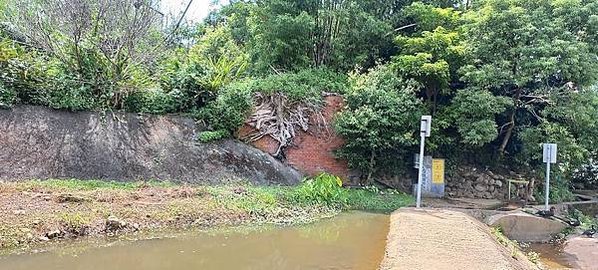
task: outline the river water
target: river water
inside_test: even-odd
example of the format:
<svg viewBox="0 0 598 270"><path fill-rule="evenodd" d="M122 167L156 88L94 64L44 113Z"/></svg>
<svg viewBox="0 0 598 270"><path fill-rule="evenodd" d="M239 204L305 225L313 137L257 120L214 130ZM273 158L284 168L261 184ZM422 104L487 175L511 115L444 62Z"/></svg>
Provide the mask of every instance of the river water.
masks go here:
<svg viewBox="0 0 598 270"><path fill-rule="evenodd" d="M383 258L389 223L388 215L359 212L351 212L312 224L299 226L279 227L274 226L255 228L243 228L226 231L194 232L180 233L173 237L167 237L134 241L122 240L97 243L88 240L50 251L34 254L16 255L0 258L0 270L31 270L35 269L54 270L138 270L232 269L376 269Z"/></svg>

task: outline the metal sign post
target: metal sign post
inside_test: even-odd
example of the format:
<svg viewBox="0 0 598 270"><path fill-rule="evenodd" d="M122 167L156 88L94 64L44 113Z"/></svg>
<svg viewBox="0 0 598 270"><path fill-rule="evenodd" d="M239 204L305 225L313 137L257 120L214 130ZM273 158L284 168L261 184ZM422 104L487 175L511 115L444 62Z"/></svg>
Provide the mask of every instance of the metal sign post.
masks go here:
<svg viewBox="0 0 598 270"><path fill-rule="evenodd" d="M557 145L555 144L549 144L545 143L544 145L543 143L543 160L546 164L546 172L545 195L545 210L548 211L549 209L549 197L550 175L550 164L552 163L556 163L557 151Z"/></svg>
<svg viewBox="0 0 598 270"><path fill-rule="evenodd" d="M421 116L420 127L420 135L421 139L420 143L419 164L418 180L417 193L416 207L420 209L421 203L421 194L422 184L424 160L424 155L425 137L430 137L431 123L432 117L428 115Z"/></svg>

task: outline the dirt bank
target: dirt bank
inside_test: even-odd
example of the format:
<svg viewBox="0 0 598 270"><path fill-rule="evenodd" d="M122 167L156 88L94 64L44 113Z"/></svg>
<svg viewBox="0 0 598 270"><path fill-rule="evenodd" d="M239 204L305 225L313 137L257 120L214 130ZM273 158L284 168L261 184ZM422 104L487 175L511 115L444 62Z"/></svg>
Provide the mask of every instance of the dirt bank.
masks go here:
<svg viewBox="0 0 598 270"><path fill-rule="evenodd" d="M161 229L171 229L195 227L211 227L223 225L231 225L268 223L285 224L310 222L322 217L334 215L337 210L320 205L300 205L280 199L291 188L239 186L228 186L212 187L167 185L163 183L137 184L59 180L40 182L0 182L0 253L9 253L28 250L48 245L61 240L83 237L109 236Z"/></svg>
<svg viewBox="0 0 598 270"><path fill-rule="evenodd" d="M411 208L403 208L391 214L391 224L387 243L386 254L380 269L406 269L415 270L420 269L424 270L431 269L439 270L476 269L496 270L527 269L538 269L524 256L520 256L499 243L491 233L490 229L479 221L464 213L450 210L432 209L418 210Z"/></svg>

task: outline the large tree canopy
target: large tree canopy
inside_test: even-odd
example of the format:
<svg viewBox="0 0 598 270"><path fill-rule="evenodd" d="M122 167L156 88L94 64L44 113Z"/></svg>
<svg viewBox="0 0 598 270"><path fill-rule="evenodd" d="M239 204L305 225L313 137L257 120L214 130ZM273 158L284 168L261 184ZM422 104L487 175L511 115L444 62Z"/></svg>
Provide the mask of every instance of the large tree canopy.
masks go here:
<svg viewBox="0 0 598 270"><path fill-rule="evenodd" d="M529 1L512 0L508 1L484 1L482 5L466 15L470 22L465 26L472 58L471 63L462 68L463 76L469 87L491 91L494 95L510 97L513 101L512 107L500 122L500 142L497 149L502 153L509 150L517 152L518 143L511 141L518 128L523 129L530 126L544 125L549 120L542 116L542 111L556 105L560 96L566 95L572 91L585 91L585 87L595 83L598 75L598 57L596 47L597 41L595 33L597 22L598 4L594 1L557 1L545 0ZM586 15L573 20L571 14Z"/></svg>

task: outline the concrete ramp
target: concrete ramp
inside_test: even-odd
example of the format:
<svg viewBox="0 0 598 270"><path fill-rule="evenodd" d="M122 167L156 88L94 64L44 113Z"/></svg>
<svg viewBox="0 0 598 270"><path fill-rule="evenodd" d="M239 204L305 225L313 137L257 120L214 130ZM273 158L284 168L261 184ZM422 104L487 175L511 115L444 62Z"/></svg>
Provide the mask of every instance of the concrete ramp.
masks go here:
<svg viewBox="0 0 598 270"><path fill-rule="evenodd" d="M513 252L497 242L487 226L466 214L461 212L439 209L423 209L403 208L391 214L391 221L385 256L380 269L433 270L471 270L475 269L496 270L527 269L537 269L524 255L513 259Z"/></svg>

